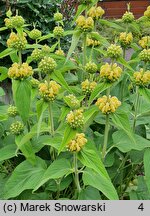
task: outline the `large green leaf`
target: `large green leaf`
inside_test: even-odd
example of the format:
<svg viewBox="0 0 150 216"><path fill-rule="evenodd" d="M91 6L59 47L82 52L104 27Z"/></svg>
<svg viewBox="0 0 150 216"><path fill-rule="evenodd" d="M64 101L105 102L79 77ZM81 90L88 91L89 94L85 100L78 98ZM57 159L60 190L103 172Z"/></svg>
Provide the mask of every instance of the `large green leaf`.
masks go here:
<svg viewBox="0 0 150 216"><path fill-rule="evenodd" d="M7 199L12 198L17 196L23 191L29 189L34 189L43 176L43 173L44 175L46 169L46 165L44 161L41 159L37 157L37 161L35 165L36 166L34 166L27 161L24 161L17 166L8 180L5 185L4 192L4 199Z"/></svg>
<svg viewBox="0 0 150 216"><path fill-rule="evenodd" d="M69 161L66 159L62 158L62 159L55 160L47 169L42 178L41 178L39 182L34 189L34 191L35 191L49 180L51 179L55 179L62 178L62 177L71 173L72 173L73 170L71 169L71 165Z"/></svg>
<svg viewBox="0 0 150 216"><path fill-rule="evenodd" d="M18 81L20 80L14 80L12 84L13 84L13 92L15 103L19 112L20 115L23 121L26 122L29 116L30 110L31 94L31 86L29 81L27 80Z"/></svg>
<svg viewBox="0 0 150 216"><path fill-rule="evenodd" d="M72 91L68 85L66 81L63 76L59 70L56 71L55 70L51 76L51 78L55 80L57 82L61 84L63 88L64 88L71 93Z"/></svg>
<svg viewBox="0 0 150 216"><path fill-rule="evenodd" d="M38 39L38 42L40 42L47 39L54 37L54 34L50 33L49 34L42 36Z"/></svg>
<svg viewBox="0 0 150 216"><path fill-rule="evenodd" d="M139 88L139 92L149 103L150 101L150 89L144 88Z"/></svg>
<svg viewBox="0 0 150 216"><path fill-rule="evenodd" d="M124 31L124 28L121 26L111 21L104 19L99 19L99 23L100 23L106 26L111 27L114 29L115 29L119 30Z"/></svg>
<svg viewBox="0 0 150 216"><path fill-rule="evenodd" d="M16 148L17 148L16 145L12 144L13 145L7 145L0 149L0 161L3 161L11 158L15 156Z"/></svg>
<svg viewBox="0 0 150 216"><path fill-rule="evenodd" d="M101 200L101 197L99 192L96 188L90 186L86 187L84 190L83 188L79 195L78 199L81 200Z"/></svg>
<svg viewBox="0 0 150 216"><path fill-rule="evenodd" d="M8 76L8 69L5 67L0 67L0 81L1 81L5 80Z"/></svg>
<svg viewBox="0 0 150 216"><path fill-rule="evenodd" d="M132 72L129 73L129 75L133 75L131 74L135 71L134 70L123 57L121 57L117 59L117 62L123 65L124 67L130 69L128 70Z"/></svg>
<svg viewBox="0 0 150 216"><path fill-rule="evenodd" d="M104 194L108 199L113 200L117 200L119 199L116 191L110 179L107 178L102 175L101 174L96 172L91 169L86 169L83 174L83 179L84 185L89 185L95 188L96 188Z"/></svg>
<svg viewBox="0 0 150 216"><path fill-rule="evenodd" d="M104 83L99 83L95 88L92 93L89 99L89 105L93 102L94 98L95 100L97 96L98 97L101 92L102 92L111 86L113 84L102 82Z"/></svg>
<svg viewBox="0 0 150 216"><path fill-rule="evenodd" d="M127 113L121 110L119 110L116 112L111 114L111 117L112 121L116 127L125 131L125 132L133 141L134 143L134 135L131 127L130 124L128 115L126 114Z"/></svg>
<svg viewBox="0 0 150 216"><path fill-rule="evenodd" d="M5 57L16 52L14 49L10 48L6 48L5 50L0 53L0 59Z"/></svg>
<svg viewBox="0 0 150 216"><path fill-rule="evenodd" d="M95 105L93 106L92 106L87 110L84 112L84 129L88 127L93 120L96 115L99 111Z"/></svg>
<svg viewBox="0 0 150 216"><path fill-rule="evenodd" d="M71 128L71 127L67 125L65 130L63 139L59 149L59 154L63 149L71 140L72 139L74 138L77 132L76 130Z"/></svg>
<svg viewBox="0 0 150 216"><path fill-rule="evenodd" d="M73 35L72 38L71 46L70 46L66 60L66 63L67 61L70 57L71 55L74 51L78 43L82 33L78 30L76 30Z"/></svg>
<svg viewBox="0 0 150 216"><path fill-rule="evenodd" d="M100 155L96 152L96 148L95 150L93 146L92 148L89 140L88 142L83 149L83 150L78 153L78 158L84 166L88 167L94 170L98 173L99 173L105 177L105 178L109 178L109 177L105 168L100 158Z"/></svg>
<svg viewBox="0 0 150 216"><path fill-rule="evenodd" d="M150 148L146 149L146 150L144 154L144 164L145 176L145 180L149 191L150 193Z"/></svg>
<svg viewBox="0 0 150 216"><path fill-rule="evenodd" d="M150 147L150 141L136 134L134 136L134 142L124 131L120 130L121 131L118 131L114 133L113 134L113 143L114 147L116 147L122 152L128 152L132 150L136 150L140 151L148 147Z"/></svg>

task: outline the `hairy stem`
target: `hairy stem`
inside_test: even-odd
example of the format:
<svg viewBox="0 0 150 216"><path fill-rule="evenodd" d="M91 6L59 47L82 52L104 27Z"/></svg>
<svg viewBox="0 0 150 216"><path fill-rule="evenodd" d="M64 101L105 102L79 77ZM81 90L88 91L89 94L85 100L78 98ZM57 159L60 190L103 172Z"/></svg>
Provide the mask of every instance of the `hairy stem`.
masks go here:
<svg viewBox="0 0 150 216"><path fill-rule="evenodd" d="M79 179L78 165L77 162L77 153L75 152L73 156L74 164L74 168L75 178L74 178L77 191L78 195L80 193L81 189Z"/></svg>
<svg viewBox="0 0 150 216"><path fill-rule="evenodd" d="M134 104L135 110L134 118L133 125L133 131L135 131L136 123L138 113L139 101L139 94L138 89L139 89L137 85L136 87L136 93L135 106Z"/></svg>

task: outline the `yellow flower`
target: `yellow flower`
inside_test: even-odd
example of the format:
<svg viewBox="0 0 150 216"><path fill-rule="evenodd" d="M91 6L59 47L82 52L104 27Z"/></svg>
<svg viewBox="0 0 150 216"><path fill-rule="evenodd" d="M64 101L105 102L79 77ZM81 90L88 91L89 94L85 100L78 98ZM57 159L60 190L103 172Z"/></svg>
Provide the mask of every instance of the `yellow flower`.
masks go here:
<svg viewBox="0 0 150 216"><path fill-rule="evenodd" d="M122 53L122 48L119 46L115 44L111 44L108 48L107 51L108 56L113 59L116 59L120 57Z"/></svg>
<svg viewBox="0 0 150 216"><path fill-rule="evenodd" d="M134 72L133 77L134 81L136 84L137 85L144 86L150 84L150 71L143 72L145 71L142 69L138 72Z"/></svg>
<svg viewBox="0 0 150 216"><path fill-rule="evenodd" d="M145 36L140 39L142 40L139 40L139 45L143 48L145 49L146 48L149 46L150 46L150 36Z"/></svg>
<svg viewBox="0 0 150 216"><path fill-rule="evenodd" d="M9 40L8 38L7 42L7 46L11 48L18 49L16 50L21 50L25 49L27 42L26 37L25 39L25 34L21 37L17 34L13 32L10 34Z"/></svg>
<svg viewBox="0 0 150 216"><path fill-rule="evenodd" d="M54 81L53 82L52 80L48 83L46 80L45 83L43 83L39 84L39 92L41 97L46 101L53 101L56 97L58 94L61 87L61 86Z"/></svg>
<svg viewBox="0 0 150 216"><path fill-rule="evenodd" d="M93 81L91 82L87 79L81 83L82 90L85 94L89 94L94 90L97 85L97 83Z"/></svg>
<svg viewBox="0 0 150 216"><path fill-rule="evenodd" d="M104 80L113 82L119 79L122 73L122 71L121 67L119 67L116 63L112 64L109 64L107 63L101 67L100 72L100 77L106 79Z"/></svg>
<svg viewBox="0 0 150 216"><path fill-rule="evenodd" d="M65 56L64 51L60 49L58 50L57 51L56 49L55 54L61 56Z"/></svg>
<svg viewBox="0 0 150 216"><path fill-rule="evenodd" d="M8 75L10 78L17 79L23 79L28 78L28 77L33 75L33 71L32 67L27 64L28 63L24 63L21 65L17 64L19 63L15 63L11 66L13 67L10 67L8 71Z"/></svg>
<svg viewBox="0 0 150 216"><path fill-rule="evenodd" d="M115 112L117 108L121 105L121 102L117 99L118 98L114 96L112 97L111 98L110 94L108 98L105 94L103 97L99 98L98 99L96 103L96 104L101 111L102 113L107 114Z"/></svg>
<svg viewBox="0 0 150 216"><path fill-rule="evenodd" d="M84 119L83 114L83 110L81 109L77 109L73 111L71 111L69 112L66 118L67 123L73 128L75 128L82 127L83 125Z"/></svg>
<svg viewBox="0 0 150 216"><path fill-rule="evenodd" d="M131 43L133 39L132 33L131 32L129 33L124 32L120 33L120 35L119 40L122 46L129 46Z"/></svg>
<svg viewBox="0 0 150 216"><path fill-rule="evenodd" d="M85 18L85 17L81 15L81 16L78 17L76 21L77 26L80 28L85 31L88 30L92 30L92 29L94 26L94 22L92 18L91 17Z"/></svg>
<svg viewBox="0 0 150 216"><path fill-rule="evenodd" d="M103 17L101 16L105 13L103 9L99 6L100 7L91 7L87 14L88 14L88 16L93 18L94 19L100 19L98 18Z"/></svg>
<svg viewBox="0 0 150 216"><path fill-rule="evenodd" d="M150 6L148 6L146 11L144 12L144 16L145 16L149 18L150 18Z"/></svg>
<svg viewBox="0 0 150 216"><path fill-rule="evenodd" d="M84 133L77 133L74 140L73 138L67 146L68 150L72 152L79 152L87 142L87 138L86 140L85 135Z"/></svg>
<svg viewBox="0 0 150 216"><path fill-rule="evenodd" d="M71 107L69 108L76 109L80 107L80 101L72 94L68 94L70 95L65 96L65 99L69 100L68 101L68 103L67 104Z"/></svg>
<svg viewBox="0 0 150 216"><path fill-rule="evenodd" d="M57 65L54 59L50 57L46 56L40 61L40 62L38 66L39 70L44 73L50 73L55 70L55 69Z"/></svg>
<svg viewBox="0 0 150 216"><path fill-rule="evenodd" d="M85 66L85 68L86 72L91 73L95 73L97 70L97 65L93 62L89 61L91 62L88 62Z"/></svg>
<svg viewBox="0 0 150 216"><path fill-rule="evenodd" d="M101 43L97 40L95 40L91 38L87 37L86 44L88 46L99 46L100 44Z"/></svg>

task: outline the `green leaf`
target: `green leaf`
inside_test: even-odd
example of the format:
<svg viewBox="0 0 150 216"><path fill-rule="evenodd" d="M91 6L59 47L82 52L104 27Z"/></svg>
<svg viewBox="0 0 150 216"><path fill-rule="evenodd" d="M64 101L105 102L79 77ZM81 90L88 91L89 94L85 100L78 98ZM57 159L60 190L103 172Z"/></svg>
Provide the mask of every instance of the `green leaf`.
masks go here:
<svg viewBox="0 0 150 216"><path fill-rule="evenodd" d="M19 58L17 54L17 51L13 52L15 53L10 54L10 57L13 63L16 63L14 62L18 63L19 62Z"/></svg>
<svg viewBox="0 0 150 216"><path fill-rule="evenodd" d="M124 28L117 24L113 22L109 21L105 19L99 19L99 23L100 23L106 26L111 27L114 29L115 29L119 30L124 31Z"/></svg>
<svg viewBox="0 0 150 216"><path fill-rule="evenodd" d="M97 113L99 112L96 106L94 105L93 107L92 105L89 109L84 112L84 129L88 127L93 120Z"/></svg>
<svg viewBox="0 0 150 216"><path fill-rule="evenodd" d="M117 62L121 64L126 68L127 68L131 71L129 75L132 75L132 72L134 72L134 70L127 62L123 57L121 57L117 59Z"/></svg>
<svg viewBox="0 0 150 216"><path fill-rule="evenodd" d="M90 186L86 187L84 190L83 188L79 195L78 200L101 200L101 197L99 192L96 188Z"/></svg>
<svg viewBox="0 0 150 216"><path fill-rule="evenodd" d="M94 170L98 173L99 173L104 176L104 177L109 178L109 177L105 168L101 160L99 155L96 151L96 149L89 147L90 145L89 146L90 141L88 141L88 142L84 147L78 154L78 158L84 166L85 166Z"/></svg>
<svg viewBox="0 0 150 216"><path fill-rule="evenodd" d="M144 88L139 88L139 92L149 103L150 101L150 89Z"/></svg>
<svg viewBox="0 0 150 216"><path fill-rule="evenodd" d="M108 47L110 45L106 38L102 36L99 34L96 33L98 32L91 32L92 39L93 38L94 38L99 41L100 41L101 44L103 44L103 46Z"/></svg>
<svg viewBox="0 0 150 216"><path fill-rule="evenodd" d="M97 96L98 98L99 94L108 88L112 85L111 83L107 83L103 82L104 83L99 83L95 88L92 93L89 99L89 106L93 101L94 100L95 100Z"/></svg>
<svg viewBox="0 0 150 216"><path fill-rule="evenodd" d="M1 31L7 30L9 28L5 27L1 27L0 30Z"/></svg>
<svg viewBox="0 0 150 216"><path fill-rule="evenodd" d="M5 67L0 67L0 81L1 81L5 80L8 76L8 69Z"/></svg>
<svg viewBox="0 0 150 216"><path fill-rule="evenodd" d="M72 90L71 90L63 76L59 70L55 70L52 74L51 77L53 79L57 82L61 84L62 86L63 87L68 91L71 93L72 93Z"/></svg>
<svg viewBox="0 0 150 216"><path fill-rule="evenodd" d="M117 110L116 112L111 114L111 117L112 121L117 128L124 130L127 135L134 141L132 142L136 141L134 139L134 134L130 125L129 119L127 114L125 114L127 113L121 110Z"/></svg>
<svg viewBox="0 0 150 216"><path fill-rule="evenodd" d="M5 50L0 53L0 59L5 57L16 52L14 49L10 48L6 48Z"/></svg>
<svg viewBox="0 0 150 216"><path fill-rule="evenodd" d="M77 132L76 130L71 128L71 127L67 125L64 133L64 137L61 144L59 150L59 154L63 149L71 140L72 139L74 138Z"/></svg>
<svg viewBox="0 0 150 216"><path fill-rule="evenodd" d="M18 147L17 151L19 149L20 149L27 160L33 165L36 163L36 160L34 152L32 146L30 142L25 142L24 145L20 145L20 142L22 138L22 135L18 136L16 136L15 139L16 144Z"/></svg>
<svg viewBox="0 0 150 216"><path fill-rule="evenodd" d="M120 151L125 153L126 152L133 150L131 149L140 151L148 147L150 147L150 141L136 134L134 136L134 142L124 131L120 130L112 134L113 138L114 147L117 147Z"/></svg>
<svg viewBox="0 0 150 216"><path fill-rule="evenodd" d="M38 39L38 42L40 42L47 39L54 37L54 34L50 33L49 34L42 36Z"/></svg>
<svg viewBox="0 0 150 216"><path fill-rule="evenodd" d="M23 121L26 122L29 116L30 110L31 94L31 86L29 81L27 80L23 80L21 81L17 80L13 80L12 86L13 90L13 92L15 103L19 112L20 115Z"/></svg>
<svg viewBox="0 0 150 216"><path fill-rule="evenodd" d="M66 63L74 51L78 43L82 33L78 30L76 31L75 31L72 37L72 39L71 46L70 46L66 60Z"/></svg>
<svg viewBox="0 0 150 216"><path fill-rule="evenodd" d="M15 156L16 148L17 148L15 144L9 144L11 145L4 146L4 147L0 149L0 161L3 161L11 158Z"/></svg>
<svg viewBox="0 0 150 216"><path fill-rule="evenodd" d="M117 200L119 199L116 191L110 179L109 179L105 177L99 173L97 173L91 169L86 169L83 174L83 179L84 185L89 185L95 188L96 188L104 194L108 199L113 200Z"/></svg>
<svg viewBox="0 0 150 216"><path fill-rule="evenodd" d="M47 169L43 176L40 180L40 181L36 186L33 191L33 192L35 191L49 180L51 179L55 179L62 178L62 177L71 173L72 173L71 165L69 161L66 159L62 158L62 159L55 160Z"/></svg>
<svg viewBox="0 0 150 216"><path fill-rule="evenodd" d="M146 149L146 150L144 154L144 164L145 176L145 180L149 191L150 193L150 148Z"/></svg>
<svg viewBox="0 0 150 216"><path fill-rule="evenodd" d="M12 198L17 196L23 191L29 189L34 189L35 187L42 178L44 173L45 173L46 167L46 166L45 162L41 159L37 157L36 163L35 166L34 166L27 161L24 161L17 166L8 180L5 185L4 192L4 199L7 199Z"/></svg>

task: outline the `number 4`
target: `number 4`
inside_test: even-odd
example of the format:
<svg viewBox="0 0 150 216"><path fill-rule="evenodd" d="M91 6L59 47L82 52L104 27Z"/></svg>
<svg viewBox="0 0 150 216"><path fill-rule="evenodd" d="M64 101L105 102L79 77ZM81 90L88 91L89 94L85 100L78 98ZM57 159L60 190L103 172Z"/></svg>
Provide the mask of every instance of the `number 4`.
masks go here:
<svg viewBox="0 0 150 216"><path fill-rule="evenodd" d="M141 203L138 208L139 210L143 211L144 210L143 203Z"/></svg>

